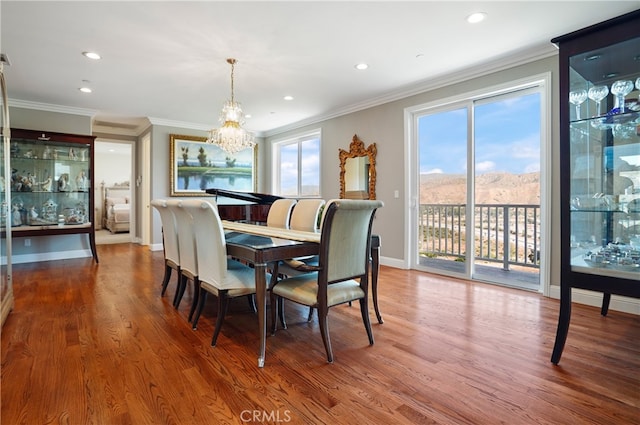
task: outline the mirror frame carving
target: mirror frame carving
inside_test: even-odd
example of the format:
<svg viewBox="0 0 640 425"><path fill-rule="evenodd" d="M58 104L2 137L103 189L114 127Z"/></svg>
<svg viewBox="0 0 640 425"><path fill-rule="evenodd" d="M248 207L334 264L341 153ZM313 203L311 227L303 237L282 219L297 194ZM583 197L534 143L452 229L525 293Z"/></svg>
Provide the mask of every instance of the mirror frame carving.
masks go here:
<svg viewBox="0 0 640 425"><path fill-rule="evenodd" d="M345 194L345 168L347 159L367 156L369 160L369 200L376 200L376 160L377 150L376 143L372 143L366 149L364 142L358 138L357 134L354 134L348 151L339 148L340 170L340 198L344 200Z"/></svg>

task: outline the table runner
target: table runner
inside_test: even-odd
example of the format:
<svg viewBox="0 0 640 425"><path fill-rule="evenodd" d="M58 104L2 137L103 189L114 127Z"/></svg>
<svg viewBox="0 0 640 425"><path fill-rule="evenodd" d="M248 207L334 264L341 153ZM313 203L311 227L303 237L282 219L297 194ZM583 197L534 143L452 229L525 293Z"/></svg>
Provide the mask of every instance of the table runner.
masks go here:
<svg viewBox="0 0 640 425"><path fill-rule="evenodd" d="M293 230L266 226L239 222L234 221L222 220L223 229L234 231L253 234L261 236L272 237L299 241L320 243L321 233Z"/></svg>

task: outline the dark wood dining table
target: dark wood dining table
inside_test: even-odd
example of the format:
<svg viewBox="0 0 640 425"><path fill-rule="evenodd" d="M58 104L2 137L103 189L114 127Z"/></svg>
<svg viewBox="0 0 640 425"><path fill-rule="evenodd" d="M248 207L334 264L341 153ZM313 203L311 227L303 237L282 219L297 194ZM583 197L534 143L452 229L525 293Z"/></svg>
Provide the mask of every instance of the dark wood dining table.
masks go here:
<svg viewBox="0 0 640 425"><path fill-rule="evenodd" d="M270 228L266 226L222 220L225 231L227 254L235 258L251 263L255 270L256 298L260 343L258 357L258 367L264 367L265 360L267 328L266 323L267 282L266 275L268 266L282 260L298 257L318 255L319 251L320 234L316 233ZM378 307L377 296L377 284L379 261L380 238L372 235L372 272L371 285L375 311L379 323L383 323Z"/></svg>

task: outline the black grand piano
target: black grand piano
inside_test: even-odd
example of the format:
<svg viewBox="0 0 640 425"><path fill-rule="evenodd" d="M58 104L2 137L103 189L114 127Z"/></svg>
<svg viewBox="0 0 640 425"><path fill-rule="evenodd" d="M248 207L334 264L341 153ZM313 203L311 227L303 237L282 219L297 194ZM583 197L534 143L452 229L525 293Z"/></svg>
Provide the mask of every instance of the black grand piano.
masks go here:
<svg viewBox="0 0 640 425"><path fill-rule="evenodd" d="M272 203L282 197L274 195L261 193L232 191L221 189L211 188L204 191L208 194L216 196L216 201L218 202L219 197L224 197L239 200L245 202L234 204L222 204L218 203L218 211L221 219L235 221L266 222L268 213Z"/></svg>

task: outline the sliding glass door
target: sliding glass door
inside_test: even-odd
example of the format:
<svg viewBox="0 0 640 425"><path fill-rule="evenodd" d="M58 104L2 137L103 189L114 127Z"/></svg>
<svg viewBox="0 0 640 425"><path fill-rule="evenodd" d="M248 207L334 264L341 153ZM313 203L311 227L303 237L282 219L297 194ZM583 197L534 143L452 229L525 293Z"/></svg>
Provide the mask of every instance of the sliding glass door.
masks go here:
<svg viewBox="0 0 640 425"><path fill-rule="evenodd" d="M415 199L419 199L414 224L416 249L412 267L419 269L495 283L538 290L541 242L540 176L542 128L541 89L535 86L450 103L415 113L415 140L418 156Z"/></svg>

